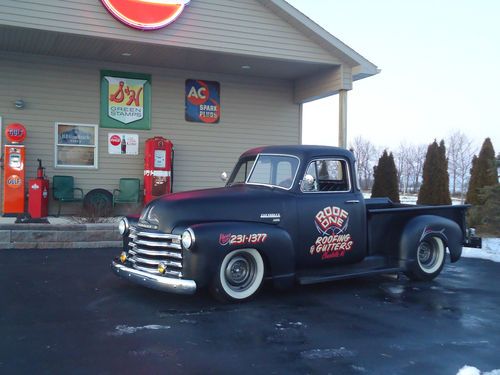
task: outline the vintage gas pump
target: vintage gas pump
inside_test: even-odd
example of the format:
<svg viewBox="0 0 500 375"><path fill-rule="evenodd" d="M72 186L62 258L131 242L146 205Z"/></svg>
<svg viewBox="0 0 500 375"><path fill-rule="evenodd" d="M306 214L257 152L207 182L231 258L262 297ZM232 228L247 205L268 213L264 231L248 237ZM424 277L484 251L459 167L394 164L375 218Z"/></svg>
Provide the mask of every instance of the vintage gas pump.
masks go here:
<svg viewBox="0 0 500 375"><path fill-rule="evenodd" d="M28 207L28 211L32 218L38 218L47 217L48 213L48 201L49 181L45 178L44 169L41 159L37 159L38 163L37 174L37 178L29 180L29 190Z"/></svg>
<svg viewBox="0 0 500 375"><path fill-rule="evenodd" d="M155 137L146 140L145 147L144 188L144 203L147 203L156 198L165 194L172 193L173 179L173 166L174 148L172 142L162 137Z"/></svg>
<svg viewBox="0 0 500 375"><path fill-rule="evenodd" d="M15 216L24 213L25 207L25 146L21 144L27 136L25 127L19 123L12 123L6 127L5 134L8 143L4 147L4 163L3 204L3 212L4 216Z"/></svg>

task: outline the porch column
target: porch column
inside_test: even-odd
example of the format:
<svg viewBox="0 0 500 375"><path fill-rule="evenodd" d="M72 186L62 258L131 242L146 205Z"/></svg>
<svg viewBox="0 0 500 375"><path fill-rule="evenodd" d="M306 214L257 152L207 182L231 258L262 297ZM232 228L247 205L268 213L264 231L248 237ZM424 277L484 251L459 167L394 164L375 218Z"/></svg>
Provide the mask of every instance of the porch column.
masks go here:
<svg viewBox="0 0 500 375"><path fill-rule="evenodd" d="M340 90L339 93L339 135L338 146L342 148L347 148L347 90Z"/></svg>

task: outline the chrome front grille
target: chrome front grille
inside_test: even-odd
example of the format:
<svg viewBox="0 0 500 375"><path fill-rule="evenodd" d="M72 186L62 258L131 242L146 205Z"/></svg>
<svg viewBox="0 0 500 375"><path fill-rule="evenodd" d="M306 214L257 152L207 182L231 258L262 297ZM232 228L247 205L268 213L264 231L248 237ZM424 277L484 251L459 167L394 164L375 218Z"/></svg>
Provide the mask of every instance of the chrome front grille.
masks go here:
<svg viewBox="0 0 500 375"><path fill-rule="evenodd" d="M130 227L129 240L128 259L132 264L135 269L155 274L160 274L158 271L158 264L162 262L166 265L165 275L176 277L182 277L182 248L180 243L181 237L180 235L167 234L152 230L143 230L142 228Z"/></svg>

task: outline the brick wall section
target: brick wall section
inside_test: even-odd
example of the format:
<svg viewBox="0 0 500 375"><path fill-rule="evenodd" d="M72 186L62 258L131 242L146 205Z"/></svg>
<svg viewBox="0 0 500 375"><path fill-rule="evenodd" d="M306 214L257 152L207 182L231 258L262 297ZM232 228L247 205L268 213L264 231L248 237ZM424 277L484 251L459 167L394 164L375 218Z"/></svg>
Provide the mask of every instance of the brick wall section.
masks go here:
<svg viewBox="0 0 500 375"><path fill-rule="evenodd" d="M0 227L0 249L56 249L79 248L94 248L115 247L120 248L122 244L121 237L117 228L117 224L73 224L69 225L53 224L2 224Z"/></svg>

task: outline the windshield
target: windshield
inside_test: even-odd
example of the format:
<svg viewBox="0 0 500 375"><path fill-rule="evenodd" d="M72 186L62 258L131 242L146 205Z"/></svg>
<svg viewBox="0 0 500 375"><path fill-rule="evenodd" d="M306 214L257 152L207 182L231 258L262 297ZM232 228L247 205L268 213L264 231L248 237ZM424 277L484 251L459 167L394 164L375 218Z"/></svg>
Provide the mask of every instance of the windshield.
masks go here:
<svg viewBox="0 0 500 375"><path fill-rule="evenodd" d="M297 171L299 164L299 159L293 156L281 155L259 154L250 175L247 180L247 184L254 184L272 186L288 189L292 187Z"/></svg>

